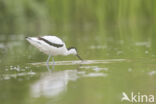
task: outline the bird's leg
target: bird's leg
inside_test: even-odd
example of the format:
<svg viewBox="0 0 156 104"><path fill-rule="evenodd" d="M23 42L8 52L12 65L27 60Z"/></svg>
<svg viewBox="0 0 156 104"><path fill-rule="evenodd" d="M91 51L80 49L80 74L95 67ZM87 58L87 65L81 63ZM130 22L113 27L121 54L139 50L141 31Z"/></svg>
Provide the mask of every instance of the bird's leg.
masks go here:
<svg viewBox="0 0 156 104"><path fill-rule="evenodd" d="M49 67L49 60L51 56L52 55L49 55L46 63L47 64L47 68L50 73L51 71Z"/></svg>
<svg viewBox="0 0 156 104"><path fill-rule="evenodd" d="M53 61L52 65L52 69L54 69L55 63L53 55L52 57L52 61Z"/></svg>

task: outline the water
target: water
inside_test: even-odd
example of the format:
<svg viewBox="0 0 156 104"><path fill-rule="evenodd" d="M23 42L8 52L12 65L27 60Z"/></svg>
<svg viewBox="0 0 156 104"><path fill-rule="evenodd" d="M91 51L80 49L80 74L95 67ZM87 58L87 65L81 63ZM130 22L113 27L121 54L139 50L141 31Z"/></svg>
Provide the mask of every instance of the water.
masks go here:
<svg viewBox="0 0 156 104"><path fill-rule="evenodd" d="M11 1L0 2L1 6L0 23L0 83L0 103L3 104L119 104L123 103L127 104L132 102L125 101L121 102L122 94L124 91L129 97L132 92L136 94L145 95L154 95L156 98L156 52L155 41L156 37L155 32L156 25L155 24L155 1L147 0L149 1L138 0L137 2L134 0L128 2L119 0L114 1L100 0L95 1L93 0L78 1L66 0L59 1L55 0L51 1L50 0L40 1L33 1L29 0L25 2L21 0L14 0L17 2L11 3ZM48 57L29 44L25 39L25 36L39 36L49 34L55 35L63 39L68 47L72 46L76 47L80 55L85 61L80 61L74 56L59 56L55 57L55 68L50 74L46 67L46 61Z"/></svg>
<svg viewBox="0 0 156 104"><path fill-rule="evenodd" d="M79 51L84 60L85 61L79 61L76 57L72 56L65 57L61 56L55 57L55 69L50 74L46 67L46 62L47 56L41 53L27 42L24 40L24 36L20 35L20 37L13 35L15 39L11 39L7 42L1 42L1 62L0 89L1 93L0 95L0 99L3 104L8 104L12 103L14 104L27 103L31 104L56 103L70 104L77 103L75 104L84 103L88 103L92 104L99 103L111 103L109 104L117 103L121 104L122 92L126 92L128 95L132 92L146 94L151 94L156 95L155 84L156 73L155 70L156 65L155 64L156 60L153 55L150 58L146 57L149 51L144 53L142 57L132 58L127 53L127 57L121 56L126 53L124 50L120 50L110 53L105 54L106 49L114 47L107 47L102 45L90 45L83 48L83 45L78 45ZM151 45L147 42L136 42L136 47L150 47ZM117 50L115 46L113 50ZM93 41L87 41L93 43ZM116 53L117 54L111 54Z"/></svg>

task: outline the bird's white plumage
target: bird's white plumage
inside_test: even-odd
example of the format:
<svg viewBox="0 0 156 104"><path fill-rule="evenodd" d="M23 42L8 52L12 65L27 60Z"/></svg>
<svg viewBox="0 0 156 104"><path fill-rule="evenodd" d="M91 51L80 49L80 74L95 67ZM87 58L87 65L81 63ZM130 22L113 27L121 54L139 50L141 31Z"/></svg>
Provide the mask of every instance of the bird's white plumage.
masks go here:
<svg viewBox="0 0 156 104"><path fill-rule="evenodd" d="M64 44L64 42L59 38L55 36L45 36L41 37L47 40L56 44Z"/></svg>
<svg viewBox="0 0 156 104"><path fill-rule="evenodd" d="M76 49L74 48L70 48L69 51L66 47L65 43L59 38L55 36L45 36L41 37L26 37L26 40L30 42L31 44L37 48L42 52L50 56L48 57L47 62L47 67L50 72L49 67L49 60L51 56L64 55L64 56L69 55L71 54L76 56L81 60L82 60L78 54ZM54 64L54 59L52 56L53 60L53 66Z"/></svg>
<svg viewBox="0 0 156 104"><path fill-rule="evenodd" d="M58 48L59 47L57 47L50 45L42 40L39 40L38 37L30 37L26 39L30 42L30 43L36 47L42 52L48 55L54 56L61 55L66 55L68 51L66 48L66 46L64 42L59 38L55 36L44 36L40 38L43 38L49 41L50 42L54 43L55 44L63 44L63 46Z"/></svg>

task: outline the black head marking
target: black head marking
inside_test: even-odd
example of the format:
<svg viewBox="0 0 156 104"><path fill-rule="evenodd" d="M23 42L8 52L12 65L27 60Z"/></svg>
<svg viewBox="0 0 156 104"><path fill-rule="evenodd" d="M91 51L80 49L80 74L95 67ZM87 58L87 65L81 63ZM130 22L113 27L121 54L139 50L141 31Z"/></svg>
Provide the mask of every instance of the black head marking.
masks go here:
<svg viewBox="0 0 156 104"><path fill-rule="evenodd" d="M69 49L67 50L74 49L77 51L77 48L73 47L66 48Z"/></svg>
<svg viewBox="0 0 156 104"><path fill-rule="evenodd" d="M41 40L45 42L50 45L58 48L63 47L63 44L59 44L51 42L41 37L38 37L38 40Z"/></svg>
<svg viewBox="0 0 156 104"><path fill-rule="evenodd" d="M77 51L78 53L77 49L78 48L73 47L70 47L66 49L69 49L67 50L74 49ZM82 61L83 60L79 55L77 52L77 54L76 56Z"/></svg>

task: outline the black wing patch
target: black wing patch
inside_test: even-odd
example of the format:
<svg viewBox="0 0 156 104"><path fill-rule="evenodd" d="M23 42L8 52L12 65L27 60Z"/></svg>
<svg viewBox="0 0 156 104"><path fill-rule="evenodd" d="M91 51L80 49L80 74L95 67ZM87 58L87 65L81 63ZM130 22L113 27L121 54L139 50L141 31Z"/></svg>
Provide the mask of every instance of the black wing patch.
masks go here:
<svg viewBox="0 0 156 104"><path fill-rule="evenodd" d="M43 38L39 37L38 38L38 39L43 41L50 45L58 48L63 47L63 44L59 44L53 43Z"/></svg>

